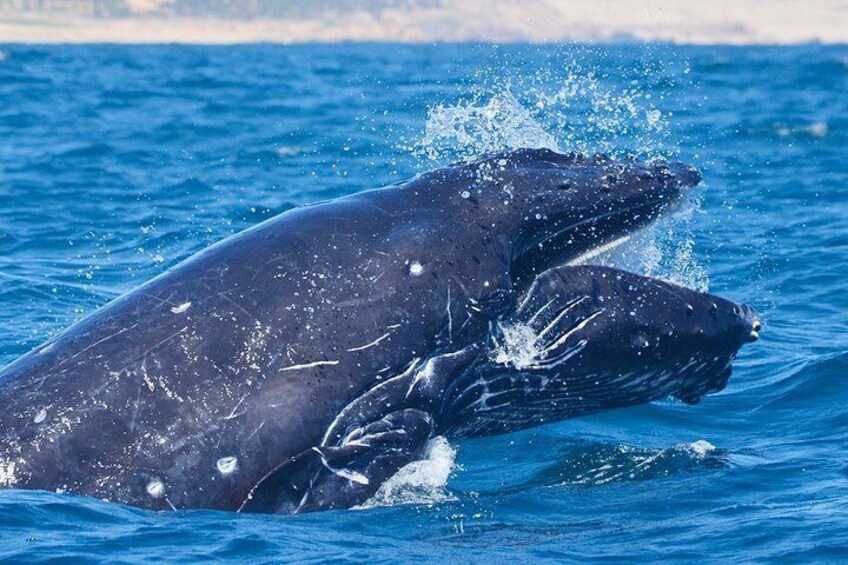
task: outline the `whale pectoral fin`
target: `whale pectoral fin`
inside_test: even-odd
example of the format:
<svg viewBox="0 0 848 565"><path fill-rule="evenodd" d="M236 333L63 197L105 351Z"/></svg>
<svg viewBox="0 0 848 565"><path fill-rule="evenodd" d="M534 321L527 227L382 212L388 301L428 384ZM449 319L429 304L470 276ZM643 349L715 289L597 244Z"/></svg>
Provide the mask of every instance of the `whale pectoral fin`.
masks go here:
<svg viewBox="0 0 848 565"><path fill-rule="evenodd" d="M342 445L315 447L300 454L271 472L254 487L240 509L245 512L296 513L321 510L347 508L363 503L377 491L379 486L405 465L418 459L433 431L433 421L428 413L414 409L406 409L393 412L350 433Z"/></svg>

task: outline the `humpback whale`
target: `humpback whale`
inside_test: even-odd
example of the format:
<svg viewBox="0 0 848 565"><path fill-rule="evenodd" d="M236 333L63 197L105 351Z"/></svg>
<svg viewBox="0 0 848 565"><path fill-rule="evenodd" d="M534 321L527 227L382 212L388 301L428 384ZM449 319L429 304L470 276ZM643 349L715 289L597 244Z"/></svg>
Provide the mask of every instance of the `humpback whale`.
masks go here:
<svg viewBox="0 0 848 565"><path fill-rule="evenodd" d="M493 154L423 174L408 181L287 212L207 248L104 307L0 371L0 483L1 487L66 491L154 510L198 508L287 513L350 507L368 499L390 475L421 456L427 441L438 434L461 437L501 433L598 411L674 396L690 404L725 386L736 351L761 331L756 312L717 297L617 270L580 264L583 259L653 222L667 206L700 182L699 171L683 163L564 154L542 149L520 149Z"/></svg>

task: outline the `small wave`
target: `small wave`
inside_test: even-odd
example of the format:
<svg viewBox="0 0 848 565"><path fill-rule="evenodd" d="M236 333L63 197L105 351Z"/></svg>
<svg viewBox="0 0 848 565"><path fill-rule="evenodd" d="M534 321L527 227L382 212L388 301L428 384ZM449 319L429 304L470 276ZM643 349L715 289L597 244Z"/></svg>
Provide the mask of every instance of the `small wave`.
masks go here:
<svg viewBox="0 0 848 565"><path fill-rule="evenodd" d="M194 177L190 177L180 182L171 185L166 188L168 193L184 195L208 192L214 190L214 188L208 184Z"/></svg>
<svg viewBox="0 0 848 565"><path fill-rule="evenodd" d="M844 376L848 370L848 351L843 350L799 359L780 372L778 378L764 384L772 390L760 392L760 396L769 398L757 406L756 411L766 414L780 414L779 410L793 410L796 414L805 411L815 411L817 415L816 422L820 423L825 417L836 417L845 415L842 403L832 402L844 392Z"/></svg>
<svg viewBox="0 0 848 565"><path fill-rule="evenodd" d="M111 144L96 142L98 143L88 143L71 147L66 149L57 155L58 158L77 159L89 159L107 156L114 154L115 150Z"/></svg>
<svg viewBox="0 0 848 565"><path fill-rule="evenodd" d="M792 127L784 125L775 125L775 132L779 137L801 136L805 136L817 138L822 138L828 136L829 128L827 122L812 122L814 123Z"/></svg>
<svg viewBox="0 0 848 565"><path fill-rule="evenodd" d="M306 149L298 146L290 146L280 145L273 150L277 157L292 157L304 154L308 151Z"/></svg>
<svg viewBox="0 0 848 565"><path fill-rule="evenodd" d="M756 137L774 137L786 139L820 139L825 138L832 134L831 124L826 121L792 122L782 122L750 123L751 122L741 124L737 129L738 133L744 136Z"/></svg>
<svg viewBox="0 0 848 565"><path fill-rule="evenodd" d="M542 472L531 483L535 485L552 486L596 486L628 481L650 480L672 476L684 472L691 472L704 467L711 468L722 467L728 464L726 453L706 440L701 439L694 442L678 444L667 448L636 447L625 445L593 445L567 455L567 459Z"/></svg>
<svg viewBox="0 0 848 565"><path fill-rule="evenodd" d="M445 487L455 467L456 451L444 437L439 436L429 441L422 460L413 462L400 469L396 474L383 484L374 496L358 508L363 509L407 504L430 505L456 499Z"/></svg>

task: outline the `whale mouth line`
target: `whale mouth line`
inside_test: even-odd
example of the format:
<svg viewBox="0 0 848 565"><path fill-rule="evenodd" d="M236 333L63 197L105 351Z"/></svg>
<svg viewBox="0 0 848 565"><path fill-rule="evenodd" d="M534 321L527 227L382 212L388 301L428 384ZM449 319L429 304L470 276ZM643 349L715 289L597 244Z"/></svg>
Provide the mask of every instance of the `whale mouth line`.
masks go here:
<svg viewBox="0 0 848 565"><path fill-rule="evenodd" d="M534 251L559 245L567 245L561 241L571 233L578 233L581 227L607 221L611 218L620 217L635 218L652 217L651 221L620 230L618 235L589 248L572 257L564 257L542 266L537 272L541 273L550 269L560 267L585 266L589 261L626 243L635 235L653 226L655 220L664 215L665 208L671 203L676 202L678 198L669 199L661 197L623 208L612 210L572 223L544 236L540 241L529 243L519 247L519 251L514 252L511 261L513 267L524 262L534 262L531 255Z"/></svg>
<svg viewBox="0 0 848 565"><path fill-rule="evenodd" d="M648 201L623 208L609 211L576 222L545 236L544 239L529 246L528 249L537 246L541 246L551 241L556 239L568 231L575 230L585 225L590 224L620 215L626 215L642 209L650 209L663 203L666 199L664 198L657 198ZM527 248L518 254L527 253ZM673 201L673 199L665 203Z"/></svg>
<svg viewBox="0 0 848 565"><path fill-rule="evenodd" d="M628 242L632 238L632 234L627 234L625 235L591 249L573 259L566 262L563 266L566 266L570 267L587 265L589 261L613 250Z"/></svg>

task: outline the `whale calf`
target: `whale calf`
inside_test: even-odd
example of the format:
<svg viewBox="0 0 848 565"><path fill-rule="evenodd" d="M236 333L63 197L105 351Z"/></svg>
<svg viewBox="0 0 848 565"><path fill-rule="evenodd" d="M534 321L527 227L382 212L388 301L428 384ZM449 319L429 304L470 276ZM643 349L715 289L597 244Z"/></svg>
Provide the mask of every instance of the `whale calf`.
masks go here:
<svg viewBox="0 0 848 565"><path fill-rule="evenodd" d="M471 436L498 433L673 395L691 404L725 385L738 348L758 335L761 326L754 311L715 297L613 269L580 265L581 261L649 224L700 180L698 170L681 163L563 154L539 148L493 154L423 174L406 182L292 210L209 247L106 306L0 371L0 487L67 491L154 510L197 508L289 513L349 507L367 500L397 469L421 457L425 444L436 435Z"/></svg>

